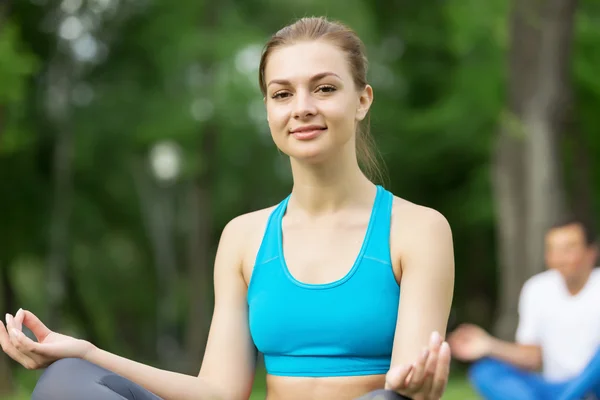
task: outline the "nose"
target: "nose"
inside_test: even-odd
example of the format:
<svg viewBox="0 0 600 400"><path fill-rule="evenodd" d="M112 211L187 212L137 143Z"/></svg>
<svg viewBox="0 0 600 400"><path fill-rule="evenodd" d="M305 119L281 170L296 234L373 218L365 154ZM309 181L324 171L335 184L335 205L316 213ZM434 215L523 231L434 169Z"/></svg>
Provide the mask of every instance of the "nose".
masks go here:
<svg viewBox="0 0 600 400"><path fill-rule="evenodd" d="M296 119L304 119L310 116L316 115L317 111L316 106L314 100L308 91L299 91L296 93L293 112L293 117Z"/></svg>

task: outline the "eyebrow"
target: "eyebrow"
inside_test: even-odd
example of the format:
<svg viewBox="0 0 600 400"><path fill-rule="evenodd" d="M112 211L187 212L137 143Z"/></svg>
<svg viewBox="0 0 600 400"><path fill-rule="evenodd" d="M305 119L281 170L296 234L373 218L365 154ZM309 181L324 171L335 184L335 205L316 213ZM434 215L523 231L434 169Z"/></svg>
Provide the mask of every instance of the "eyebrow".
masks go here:
<svg viewBox="0 0 600 400"><path fill-rule="evenodd" d="M312 82L317 81L325 77L330 76L334 76L341 80L340 76L332 72L323 72L313 76L310 78L310 82ZM271 80L268 84L267 87L271 85L272 84L289 85L290 81L289 80L281 79L273 79L275 80Z"/></svg>

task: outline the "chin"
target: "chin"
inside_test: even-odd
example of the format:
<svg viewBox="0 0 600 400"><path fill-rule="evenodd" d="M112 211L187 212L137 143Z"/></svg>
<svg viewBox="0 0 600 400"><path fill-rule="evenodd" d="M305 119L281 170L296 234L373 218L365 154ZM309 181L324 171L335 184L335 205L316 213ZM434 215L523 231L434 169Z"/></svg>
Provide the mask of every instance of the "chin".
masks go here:
<svg viewBox="0 0 600 400"><path fill-rule="evenodd" d="M289 146L293 148L288 148L286 154L291 158L298 162L309 164L317 164L321 163L325 161L329 158L331 153L330 149L325 148L321 145L312 144L308 145L304 144L300 146Z"/></svg>
<svg viewBox="0 0 600 400"><path fill-rule="evenodd" d="M279 150L291 158L299 162L314 164L323 162L329 157L333 150L331 145L325 140L320 140L318 139L304 142L300 141L289 140L282 143L277 143Z"/></svg>

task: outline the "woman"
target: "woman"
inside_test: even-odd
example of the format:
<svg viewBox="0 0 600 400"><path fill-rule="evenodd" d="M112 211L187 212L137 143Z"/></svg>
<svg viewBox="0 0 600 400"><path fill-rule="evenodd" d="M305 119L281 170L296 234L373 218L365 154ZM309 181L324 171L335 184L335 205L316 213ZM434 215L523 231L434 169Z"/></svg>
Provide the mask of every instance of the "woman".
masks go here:
<svg viewBox="0 0 600 400"><path fill-rule="evenodd" d="M271 134L277 147L290 157L294 183L291 195L278 205L238 217L229 222L222 233L215 263L215 307L206 351L198 378L164 371L110 354L86 342L52 332L29 311L19 310L14 318L7 314L7 330L0 328L0 340L5 353L29 369L49 366L40 379L33 394L34 400L113 399L248 399L252 387L257 349L265 355L268 400L321 399L440 399L447 381L450 358L449 348L437 332L445 332L453 292L454 266L451 232L446 220L437 212L396 197L370 181L361 170L373 167L367 132L360 129L373 101L373 90L366 82L366 61L360 39L345 26L319 18L304 18L278 32L267 44L260 65L259 81L264 97ZM31 329L39 341L32 341L20 332L22 323Z"/></svg>

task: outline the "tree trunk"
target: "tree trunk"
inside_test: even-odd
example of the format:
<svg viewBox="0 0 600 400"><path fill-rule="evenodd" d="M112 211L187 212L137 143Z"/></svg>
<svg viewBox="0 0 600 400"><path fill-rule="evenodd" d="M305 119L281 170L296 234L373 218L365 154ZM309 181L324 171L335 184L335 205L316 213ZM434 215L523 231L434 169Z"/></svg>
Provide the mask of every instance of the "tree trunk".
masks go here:
<svg viewBox="0 0 600 400"><path fill-rule="evenodd" d="M76 272L71 263L67 263L66 280L66 301L69 306L69 310L81 324L84 330L84 338L100 348L105 348L104 343L100 342L100 337L97 332L97 324L91 312L85 307L85 293L82 293L82 288L78 284Z"/></svg>
<svg viewBox="0 0 600 400"><path fill-rule="evenodd" d="M213 259L211 250L213 225L211 196L217 161L215 157L217 150L217 126L208 120L202 133L201 142L198 148L202 161L202 169L192 180L188 198L189 202L190 224L187 230L188 234L187 246L188 262L188 288L189 311L185 336L186 350L188 357L189 373L197 373L204 355L212 313L213 275ZM220 10L226 6L226 1L208 3L200 24L206 29L217 29ZM199 61L203 68L211 73L214 66L212 57Z"/></svg>
<svg viewBox="0 0 600 400"><path fill-rule="evenodd" d="M500 316L495 330L497 335L506 339L512 338L517 324L517 309L520 290L525 280L544 269L544 258L543 239L545 233L554 220L565 213L564 187L561 156L557 150L558 136L569 100L568 70L570 63L570 49L576 0L516 0L513 6L511 22L511 45L509 57L509 113L512 123L505 123L500 129L493 166L493 181L497 205L500 277Z"/></svg>
<svg viewBox="0 0 600 400"><path fill-rule="evenodd" d="M197 373L203 357L206 344L211 316L212 270L212 263L211 250L213 222L211 216L211 190L213 175L214 155L216 151L216 133L213 128L207 128L203 134L203 142L200 150L203 157L207 158L203 164L207 167L193 180L189 193L189 200L190 222L188 240L189 312L186 336L186 346L191 372Z"/></svg>
<svg viewBox="0 0 600 400"><path fill-rule="evenodd" d="M499 281L499 306L500 314L495 331L497 336L506 339L510 337L517 323L517 302L521 285L524 279L523 267L525 263L525 202L523 190L523 179L522 146L519 139L511 136L507 129L503 128L498 139L493 167L493 186L497 206L498 252L500 272Z"/></svg>
<svg viewBox="0 0 600 400"><path fill-rule="evenodd" d="M177 262L174 245L173 215L171 196L174 188L168 187L162 187L154 181L145 161L137 159L132 168L134 180L143 213L144 221L153 252L155 266L157 287L156 306L156 352L161 366L171 370L179 369L182 356L181 347L177 337L177 285L178 281Z"/></svg>
<svg viewBox="0 0 600 400"><path fill-rule="evenodd" d="M178 308L177 299L178 283L177 258L174 243L175 239L173 201L173 192L176 188L166 187L160 187L155 192L153 196L154 205L151 217L154 221L155 237L154 245L158 256L157 260L158 304L158 326L157 348L160 361L167 369L179 369L182 359L182 349L177 333L177 324Z"/></svg>
<svg viewBox="0 0 600 400"><path fill-rule="evenodd" d="M69 120L69 103L70 83L68 61L60 60L58 55L51 63L48 74L47 105L47 111L56 131L52 166L53 176L53 194L49 235L49 248L47 270L47 288L48 292L47 313L47 322L49 327L56 330L61 330L61 310L66 293L66 274L69 255L69 226L71 213L73 141L72 130Z"/></svg>
<svg viewBox="0 0 600 400"><path fill-rule="evenodd" d="M527 148L529 201L528 206L529 218L528 241L528 276L544 270L543 247L543 235L554 221L565 214L565 193L562 169L562 158L558 148L560 129L563 126L570 97L569 72L571 47L576 0L549 0L545 2L533 1L545 5L540 9L541 25L538 33L541 37L536 72L536 86L535 91L525 104L525 113L523 117L528 135Z"/></svg>

